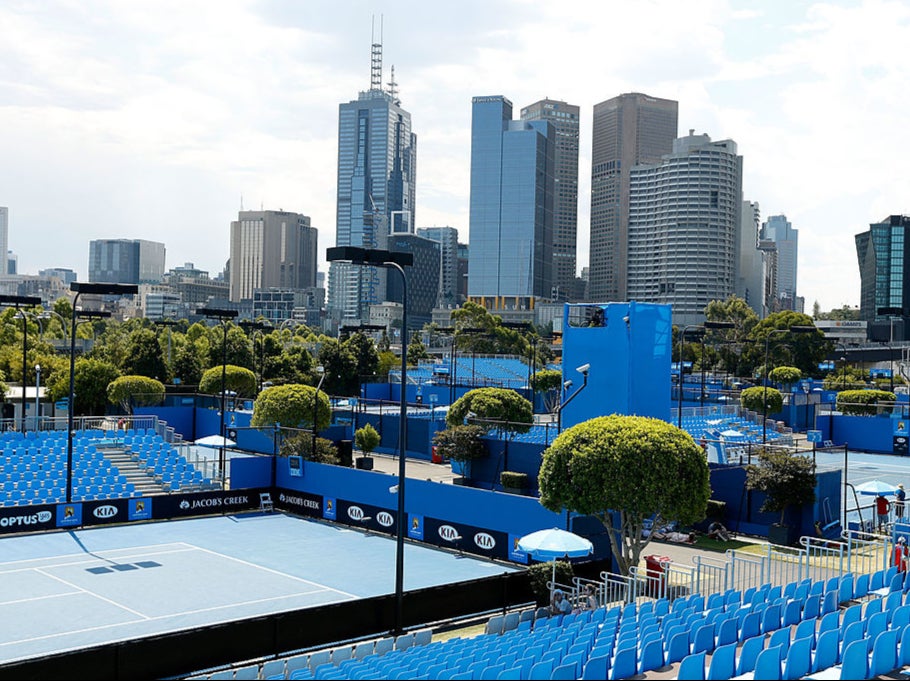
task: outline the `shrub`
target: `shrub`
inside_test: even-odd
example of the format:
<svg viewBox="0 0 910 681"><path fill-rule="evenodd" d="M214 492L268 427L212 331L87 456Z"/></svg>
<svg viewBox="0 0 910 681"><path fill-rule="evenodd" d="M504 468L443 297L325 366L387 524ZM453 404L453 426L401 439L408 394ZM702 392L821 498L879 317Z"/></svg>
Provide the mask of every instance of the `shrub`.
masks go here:
<svg viewBox="0 0 910 681"><path fill-rule="evenodd" d="M760 510L764 512L780 512L780 525L784 524L786 510L791 506L800 506L813 502L815 498L816 477L814 464L811 458L796 454L783 449L772 449L768 448L758 453L759 464L747 466L746 489L763 491L767 496Z"/></svg>
<svg viewBox="0 0 910 681"><path fill-rule="evenodd" d="M225 365L224 370L226 391L233 391L240 397L251 397L256 394L257 384L255 374L247 368L233 365ZM220 394L223 368L220 364L205 371L200 381L199 392L207 394Z"/></svg>
<svg viewBox="0 0 910 681"><path fill-rule="evenodd" d="M798 368L787 366L781 366L773 368L769 373L769 379L773 382L786 385L795 383L801 379L802 373Z"/></svg>
<svg viewBox="0 0 910 681"><path fill-rule="evenodd" d="M855 415L874 415L889 407L895 402L896 396L892 392L880 390L845 390L837 393L836 399L837 409L844 414ZM885 406L879 406L879 403L890 403Z"/></svg>
<svg viewBox="0 0 910 681"><path fill-rule="evenodd" d="M324 438L317 438L315 452L313 450L313 441L312 434L306 433L301 433L284 438L279 453L283 457L298 455L306 460L321 463L336 465L340 463L337 448L333 442Z"/></svg>
<svg viewBox="0 0 910 681"><path fill-rule="evenodd" d="M751 387L742 391L740 396L741 406L745 409L761 414L774 414L780 412L783 407L783 399L779 390L769 387ZM765 398L767 401L767 405L763 407Z"/></svg>
<svg viewBox="0 0 910 681"><path fill-rule="evenodd" d="M354 438L357 448L362 451L364 455L369 455L379 444L381 439L379 434L371 424L367 424L355 431Z"/></svg>
<svg viewBox="0 0 910 681"><path fill-rule="evenodd" d="M718 500L709 499L707 503L706 512L706 517L715 520L723 520L726 516L726 502Z"/></svg>
<svg viewBox="0 0 910 681"><path fill-rule="evenodd" d="M553 576L553 561L531 565L527 570L532 591L536 597L538 606L549 606L550 592L547 585ZM557 560L556 565L556 582L560 584L573 584L574 570L572 564L563 560Z"/></svg>
<svg viewBox="0 0 910 681"><path fill-rule="evenodd" d="M131 413L131 406L137 406L142 407L160 405L165 395L165 386L159 381L145 376L130 375L119 377L107 385L108 400L113 404L119 404L125 413Z"/></svg>
<svg viewBox="0 0 910 681"><path fill-rule="evenodd" d="M500 475L500 480L501 484L504 488L527 489L528 485L528 475L522 472L502 471Z"/></svg>
<svg viewBox="0 0 910 681"><path fill-rule="evenodd" d="M481 438L485 433L485 428L475 425L456 425L435 433L432 443L437 446L437 453L447 459L464 462L483 457L488 453L484 442Z"/></svg>

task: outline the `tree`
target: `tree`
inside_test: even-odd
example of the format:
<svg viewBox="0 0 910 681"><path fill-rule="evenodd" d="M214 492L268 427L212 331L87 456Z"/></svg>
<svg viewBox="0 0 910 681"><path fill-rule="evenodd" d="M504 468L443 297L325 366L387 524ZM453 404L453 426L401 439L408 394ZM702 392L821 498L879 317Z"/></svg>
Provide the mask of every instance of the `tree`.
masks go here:
<svg viewBox="0 0 910 681"><path fill-rule="evenodd" d="M800 506L814 502L816 482L815 466L811 458L795 454L785 449L766 448L758 452L759 465L747 465L746 489L764 492L767 496L760 510L764 512L781 512L779 525L784 525L785 513L790 506Z"/></svg>
<svg viewBox="0 0 910 681"><path fill-rule="evenodd" d="M174 359L173 370L173 375L175 379L179 379L183 384L190 385L198 385L201 379L203 371L203 365L196 347L194 343L187 341L178 349Z"/></svg>
<svg viewBox="0 0 910 681"><path fill-rule="evenodd" d="M446 421L448 426L462 425L469 416L472 424L479 425L487 430L496 429L508 433L520 433L527 432L533 423L533 409L530 402L513 390L502 388L479 388L468 392L452 404L447 412Z"/></svg>
<svg viewBox="0 0 910 681"><path fill-rule="evenodd" d="M381 439L379 434L371 424L367 423L362 427L356 430L354 436L354 441L357 448L367 457L380 443Z"/></svg>
<svg viewBox="0 0 910 681"><path fill-rule="evenodd" d="M542 505L556 513L564 509L598 518L607 528L612 549L622 574L628 574L631 567L637 565L642 551L650 540L642 536L646 520L653 520L653 527L659 527L668 521L676 521L685 526L703 519L710 494L708 465L704 455L689 434L662 420L636 416L610 415L589 420L563 431L544 452L539 481ZM618 523L614 527L614 514Z"/></svg>
<svg viewBox="0 0 910 681"><path fill-rule="evenodd" d="M251 397L257 394L257 381L254 373L247 368L228 364L224 369L225 381L225 391L234 391L238 397ZM199 392L209 394L220 394L222 387L222 366L218 365L206 370L202 376L199 385Z"/></svg>
<svg viewBox="0 0 910 681"><path fill-rule="evenodd" d="M286 427L300 427L312 429L314 417L314 400L316 400L316 388L301 384L285 384L264 389L255 400L251 425L255 427L273 426L277 424ZM316 430L321 431L328 427L331 421L331 404L325 392L320 390L318 394L318 401L315 406L316 422Z"/></svg>
<svg viewBox="0 0 910 681"><path fill-rule="evenodd" d="M139 329L131 333L127 341L127 352L120 369L126 374L144 376L162 381L168 380L168 371L166 361L157 335L151 329Z"/></svg>
<svg viewBox="0 0 910 681"><path fill-rule="evenodd" d="M794 326L814 326L812 319L807 315L789 310L785 310L771 314L756 324L752 331L751 337L754 342L750 350L750 355L753 360L752 367L763 365L765 358L766 340L767 342L769 366L776 366L785 363L800 370L805 375L817 374L819 362L825 358L831 343L825 339L823 332L817 329L811 333L792 333L788 330ZM776 333L771 337L772 332L781 330L788 333Z"/></svg>
<svg viewBox="0 0 910 681"><path fill-rule="evenodd" d="M775 414L781 411L783 407L783 399L779 390L769 387L752 387L743 390L740 395L741 406L745 409L762 414Z"/></svg>
<svg viewBox="0 0 910 681"><path fill-rule="evenodd" d="M224 325L219 324L208 329L209 344L208 349L208 367L221 366L225 353L227 357L227 364L252 369L253 363L252 344L242 328L227 323L227 345L223 348L223 333Z"/></svg>
<svg viewBox="0 0 910 681"><path fill-rule="evenodd" d="M99 359L80 357L75 361L74 392L74 415L99 415L103 414L108 403L107 390L108 385L119 376L119 372L113 364ZM69 366L64 369L56 372L53 381L47 386L50 399L56 401L69 396Z"/></svg>
<svg viewBox="0 0 910 681"><path fill-rule="evenodd" d="M343 345L352 355L356 364L355 373L353 377L355 390L359 387L361 381L376 376L379 363L379 355L373 340L364 333L356 332L344 341Z"/></svg>
<svg viewBox="0 0 910 681"><path fill-rule="evenodd" d="M347 345L343 345L334 339L327 339L321 345L318 355L320 364L324 367L326 376L324 385L327 392L337 395L356 395L359 391L359 383L357 369L357 361Z"/></svg>
<svg viewBox="0 0 910 681"><path fill-rule="evenodd" d="M165 394L164 384L157 380L145 376L135 375L119 376L106 387L109 403L120 405L125 413L132 413L133 406L154 406L162 404Z"/></svg>
<svg viewBox="0 0 910 681"><path fill-rule="evenodd" d="M300 433L284 438L278 454L285 457L295 455L301 456L306 460L327 464L336 465L340 463L337 448L331 440L317 437L315 451L313 449L313 440L311 434Z"/></svg>
<svg viewBox="0 0 910 681"><path fill-rule="evenodd" d="M424 345L418 332L414 332L408 344L407 353L407 364L411 366L417 366L421 360L427 360L432 358Z"/></svg>
<svg viewBox="0 0 910 681"><path fill-rule="evenodd" d="M562 375L560 371L549 369L543 369L536 372L531 379L531 385L535 392L539 392L544 394L544 400L548 412L552 412L556 408L559 398L559 389L562 384Z"/></svg>
<svg viewBox="0 0 910 681"><path fill-rule="evenodd" d="M462 462L468 461L486 456L488 452L482 437L485 433L485 428L477 425L452 425L436 433L433 438L433 443L437 448L437 453L444 458Z"/></svg>
<svg viewBox="0 0 910 681"><path fill-rule="evenodd" d="M877 390L847 390L836 393L836 409L844 414L853 415L875 415L885 409L889 411L896 399L895 394L889 391Z"/></svg>
<svg viewBox="0 0 910 681"><path fill-rule="evenodd" d="M802 377L802 373L798 368L789 366L778 366L770 371L768 376L771 382L786 385L791 385L799 381Z"/></svg>

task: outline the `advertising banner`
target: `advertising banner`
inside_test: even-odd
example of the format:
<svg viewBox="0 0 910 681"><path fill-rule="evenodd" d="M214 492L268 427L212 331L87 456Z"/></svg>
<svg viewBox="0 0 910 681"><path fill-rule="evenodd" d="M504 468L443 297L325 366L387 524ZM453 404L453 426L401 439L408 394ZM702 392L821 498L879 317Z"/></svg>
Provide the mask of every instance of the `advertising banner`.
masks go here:
<svg viewBox="0 0 910 681"><path fill-rule="evenodd" d="M20 532L30 532L53 529L55 528L55 507L51 505L43 505L39 506L32 506L10 507L0 509L0 534L4 534Z"/></svg>

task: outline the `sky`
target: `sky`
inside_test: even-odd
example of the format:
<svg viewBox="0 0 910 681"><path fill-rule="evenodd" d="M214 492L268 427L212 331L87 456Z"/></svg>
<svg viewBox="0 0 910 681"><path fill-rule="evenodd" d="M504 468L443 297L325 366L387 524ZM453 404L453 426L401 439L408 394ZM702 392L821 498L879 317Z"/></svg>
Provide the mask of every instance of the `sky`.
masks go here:
<svg viewBox="0 0 910 681"><path fill-rule="evenodd" d="M229 225L240 209L280 209L307 214L318 229L321 260L335 239L338 107L369 88L371 43L381 37L385 83L393 65L399 96L417 136L416 226L452 225L468 241L471 102L473 96L504 95L518 109L546 97L581 106L578 268L588 264L592 109L595 104L627 91L678 100L680 136L692 129L716 140L734 139L744 160L743 198L760 204L762 217L784 214L799 231L798 294L825 310L859 304L860 288L854 236L891 214L910 214L909 127L910 95L910 3L884 0L825 2L738 2L733 0L561 2L538 0L465 0L446 4L416 0L154 0L5 0L0 5L0 148L0 205L9 207L9 246L19 257L19 273L33 274L46 267L70 267L86 280L90 239L139 238L164 242L168 268L190 262L216 276L229 256Z"/></svg>

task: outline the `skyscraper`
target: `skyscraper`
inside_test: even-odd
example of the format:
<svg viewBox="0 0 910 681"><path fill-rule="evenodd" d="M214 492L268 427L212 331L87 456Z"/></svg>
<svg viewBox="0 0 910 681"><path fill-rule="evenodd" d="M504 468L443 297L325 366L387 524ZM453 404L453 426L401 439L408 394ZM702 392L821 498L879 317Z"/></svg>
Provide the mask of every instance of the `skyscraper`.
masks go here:
<svg viewBox="0 0 910 681"><path fill-rule="evenodd" d="M523 121L546 120L553 124L555 131L555 181L553 247L553 299L563 301L572 300L576 273L579 151L579 107L560 101L544 99L522 108L520 117Z"/></svg>
<svg viewBox="0 0 910 681"><path fill-rule="evenodd" d="M417 228L417 235L432 240L439 244L440 256L440 272L438 293L435 306L440 308L455 307L462 302L459 298L458 253L458 232L456 228L447 226L443 227Z"/></svg>
<svg viewBox="0 0 910 681"><path fill-rule="evenodd" d="M372 45L371 87L355 100L340 105L337 187L336 245L386 249L390 232L414 232L415 216L416 135L411 132L411 115L402 108L397 94L393 68L388 90L382 88L382 42ZM335 323L353 320L368 321L369 305L386 301L386 273L384 269L333 262L330 267L329 294L329 314Z"/></svg>
<svg viewBox="0 0 910 681"><path fill-rule="evenodd" d="M759 250L760 208L757 202L743 201L742 205L739 235L736 295L743 299L761 320L767 315L764 296L767 265L763 251Z"/></svg>
<svg viewBox="0 0 910 681"><path fill-rule="evenodd" d="M89 266L89 282L102 282L135 284L160 282L165 270L166 249L164 243L133 239L100 239L90 241Z"/></svg>
<svg viewBox="0 0 910 681"><path fill-rule="evenodd" d="M761 238L772 242L776 245L777 253L777 278L775 296L778 309L798 310L797 303L797 268L798 246L798 230L793 228L785 215L768 216L767 221L762 225Z"/></svg>
<svg viewBox="0 0 910 681"><path fill-rule="evenodd" d="M696 135L691 130L689 135L674 141L673 152L656 164L636 166L630 173L628 240L628 296L631 301L671 304L673 321L677 325L702 323L705 318L704 309L712 300L724 300L735 292L742 202L742 157L737 155L737 145L731 140L712 142L708 135Z"/></svg>
<svg viewBox="0 0 910 681"><path fill-rule="evenodd" d="M235 302L253 298L254 291L268 288L303 289L315 286L317 261L317 230L312 227L308 216L291 212L266 210L262 211L239 211L238 220L230 224L230 300Z"/></svg>
<svg viewBox="0 0 910 681"><path fill-rule="evenodd" d="M587 299L593 302L627 301L627 270L630 172L633 167L640 164L658 163L663 155L671 153L677 133L678 105L676 101L661 99L638 93L628 93L594 105L592 139L592 168L590 225L590 260Z"/></svg>
<svg viewBox="0 0 910 681"><path fill-rule="evenodd" d="M537 298L550 298L552 291L552 262L554 189L555 183L555 137L553 125L546 120L512 121L512 103L503 96L473 97L472 118L470 212L470 270L468 286L469 298L491 310L532 310Z"/></svg>
<svg viewBox="0 0 910 681"><path fill-rule="evenodd" d="M908 308L910 304L910 216L892 215L877 223L870 224L869 230L856 235L855 239L861 283L860 319L868 322L872 337L880 339L907 340ZM891 308L886 312L878 313L882 308Z"/></svg>

